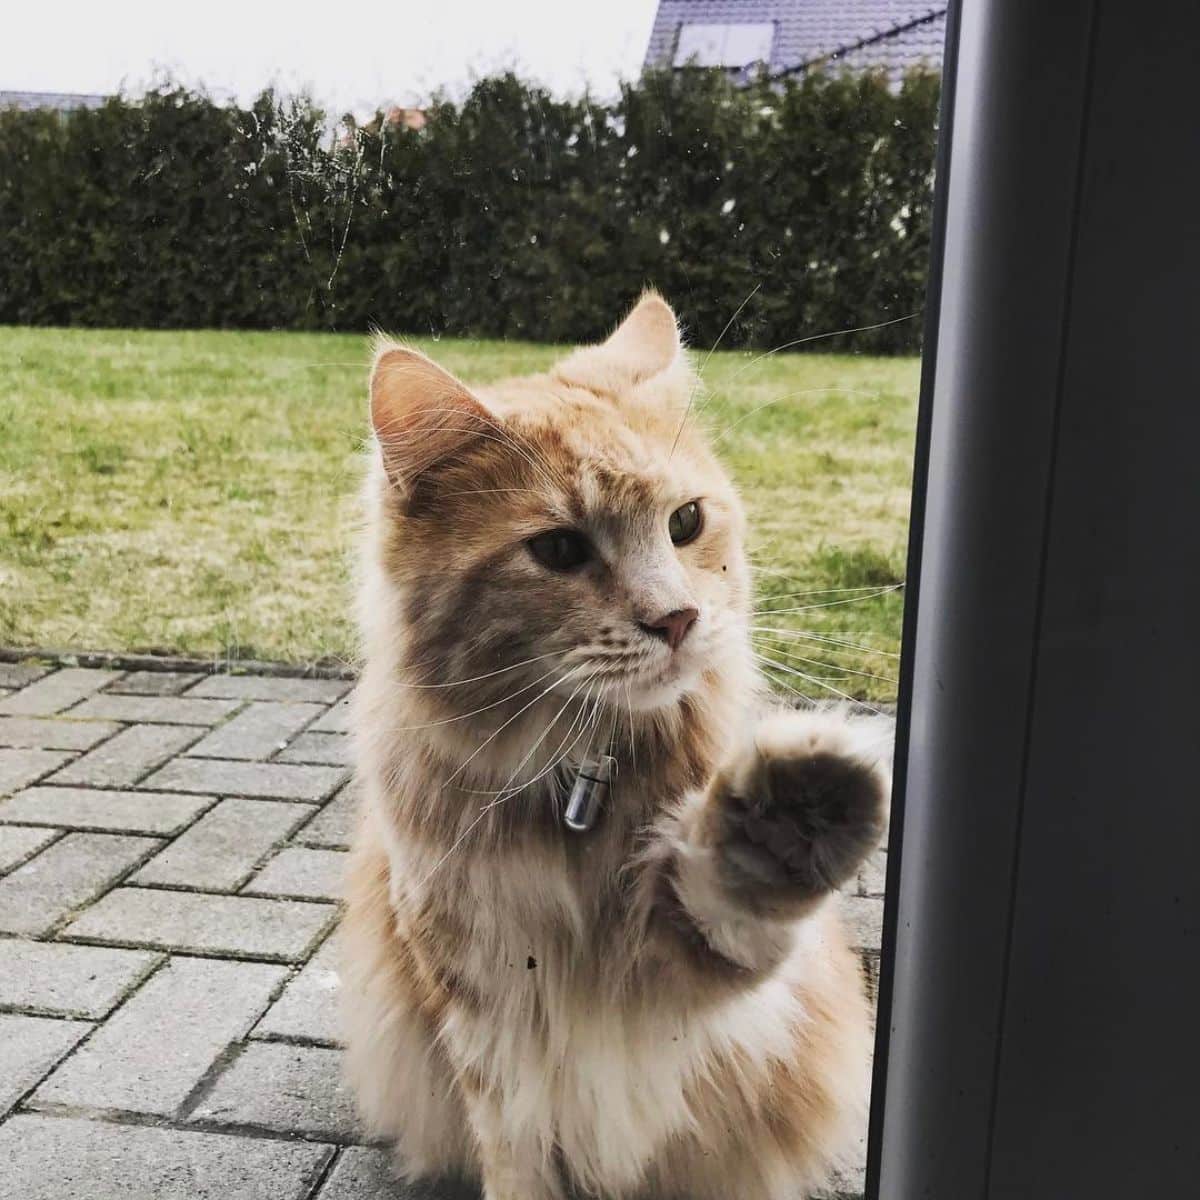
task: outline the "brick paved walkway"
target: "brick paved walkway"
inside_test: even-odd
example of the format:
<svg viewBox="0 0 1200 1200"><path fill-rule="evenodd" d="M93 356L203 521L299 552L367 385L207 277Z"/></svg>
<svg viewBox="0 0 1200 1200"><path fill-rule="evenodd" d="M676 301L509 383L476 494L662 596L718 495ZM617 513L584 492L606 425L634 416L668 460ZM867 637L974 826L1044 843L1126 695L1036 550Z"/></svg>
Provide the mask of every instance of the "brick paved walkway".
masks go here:
<svg viewBox="0 0 1200 1200"><path fill-rule="evenodd" d="M384 1153L360 1142L349 1097L340 1084L332 933L353 805L347 782L346 681L270 676L0 665L0 1200L239 1200L352 1200L433 1197L389 1182ZM843 902L873 981L878 953L883 868L877 861Z"/></svg>

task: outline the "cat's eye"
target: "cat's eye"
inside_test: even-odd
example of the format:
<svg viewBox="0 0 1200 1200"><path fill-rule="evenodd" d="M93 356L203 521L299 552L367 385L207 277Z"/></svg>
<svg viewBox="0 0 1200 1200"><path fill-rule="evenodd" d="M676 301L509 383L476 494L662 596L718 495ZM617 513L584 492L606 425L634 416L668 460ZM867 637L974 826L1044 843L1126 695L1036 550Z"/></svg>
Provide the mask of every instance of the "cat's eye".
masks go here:
<svg viewBox="0 0 1200 1200"><path fill-rule="evenodd" d="M668 528L672 542L677 545L684 545L694 540L701 530L703 523L702 511L698 501L691 501L677 508L669 517Z"/></svg>
<svg viewBox="0 0 1200 1200"><path fill-rule="evenodd" d="M555 571L567 571L583 564L593 556L591 546L584 536L570 529L554 529L529 539L528 546L535 559L543 565Z"/></svg>

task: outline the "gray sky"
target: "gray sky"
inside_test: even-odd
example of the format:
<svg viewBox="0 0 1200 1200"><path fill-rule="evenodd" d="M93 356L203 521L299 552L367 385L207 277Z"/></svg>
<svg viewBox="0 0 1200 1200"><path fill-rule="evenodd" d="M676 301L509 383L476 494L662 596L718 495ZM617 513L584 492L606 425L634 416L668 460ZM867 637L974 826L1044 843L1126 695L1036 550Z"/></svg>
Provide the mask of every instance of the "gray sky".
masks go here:
<svg viewBox="0 0 1200 1200"><path fill-rule="evenodd" d="M189 84L205 84L215 95L247 99L270 81L293 91L304 87L335 109L371 110L380 101L414 102L442 85L459 92L474 74L510 65L560 91L578 92L586 82L604 94L640 68L657 0L560 0L390 0L360 0L317 7L274 0L111 0L26 2L6 14L0 48L0 89L108 93L122 86L137 92L162 69Z"/></svg>

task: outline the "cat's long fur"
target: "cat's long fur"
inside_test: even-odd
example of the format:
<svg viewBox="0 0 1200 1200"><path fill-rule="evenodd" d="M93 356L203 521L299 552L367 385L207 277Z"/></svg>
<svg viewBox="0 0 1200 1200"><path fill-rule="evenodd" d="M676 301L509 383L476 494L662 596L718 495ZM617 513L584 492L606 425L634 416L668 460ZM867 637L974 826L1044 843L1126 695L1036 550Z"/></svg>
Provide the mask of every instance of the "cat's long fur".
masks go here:
<svg viewBox="0 0 1200 1200"><path fill-rule="evenodd" d="M738 497L686 413L694 384L669 308L648 295L607 344L580 351L549 374L472 392L413 351L386 344L378 352L371 391L376 444L367 493L370 517L361 594L366 664L354 705L364 812L354 852L342 942L350 1073L369 1130L396 1143L398 1168L408 1175L459 1174L482 1181L487 1200L559 1200L567 1186L585 1195L693 1200L791 1200L819 1184L861 1126L870 1026L857 963L845 945L830 893L878 839L885 779L856 753L854 728L835 716L770 714L753 669L747 631L750 594ZM616 782L597 828L580 836L562 827L563 775L589 750L609 749L619 762ZM526 549L527 538L558 525L588 530L598 561L571 573L549 573ZM701 615L677 651L657 643L637 623L689 604ZM673 547L663 531L671 508L701 496L706 526L692 545Z"/></svg>

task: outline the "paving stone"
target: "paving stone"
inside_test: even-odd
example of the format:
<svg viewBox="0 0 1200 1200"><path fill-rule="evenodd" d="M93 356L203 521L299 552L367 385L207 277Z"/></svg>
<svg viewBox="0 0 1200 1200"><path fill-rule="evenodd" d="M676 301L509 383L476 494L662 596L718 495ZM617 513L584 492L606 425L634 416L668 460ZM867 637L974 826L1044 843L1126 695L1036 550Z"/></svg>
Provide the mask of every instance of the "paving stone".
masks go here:
<svg viewBox="0 0 1200 1200"><path fill-rule="evenodd" d="M290 847L278 852L243 889L243 894L262 894L317 899L338 900L342 896L347 854L343 851Z"/></svg>
<svg viewBox="0 0 1200 1200"><path fill-rule="evenodd" d="M49 673L51 667L34 663L0 663L0 685L6 689L15 689L22 688Z"/></svg>
<svg viewBox="0 0 1200 1200"><path fill-rule="evenodd" d="M335 1044L342 1038L338 999L339 978L338 971L339 946L336 933L327 939L316 954L286 987L255 1028L254 1036L298 1039Z"/></svg>
<svg viewBox="0 0 1200 1200"><path fill-rule="evenodd" d="M47 1015L103 1018L127 991L144 977L161 957L154 952L81 946L6 938L0 940L0 1007L32 1010Z"/></svg>
<svg viewBox="0 0 1200 1200"><path fill-rule="evenodd" d="M360 801L360 790L356 784L351 783L345 787L300 831L295 840L305 844L328 848L348 848L358 820Z"/></svg>
<svg viewBox="0 0 1200 1200"><path fill-rule="evenodd" d="M320 801L329 796L346 777L347 771L343 768L180 758L174 760L145 780L143 786L172 791L214 793L235 796Z"/></svg>
<svg viewBox="0 0 1200 1200"><path fill-rule="evenodd" d="M75 750L87 750L120 729L116 723L97 721L82 721L65 718L50 718L7 716L0 718L0 747Z"/></svg>
<svg viewBox="0 0 1200 1200"><path fill-rule="evenodd" d="M11 793L48 774L70 760L72 756L71 752L31 749L0 749L0 796Z"/></svg>
<svg viewBox="0 0 1200 1200"><path fill-rule="evenodd" d="M71 712L72 717L108 719L129 723L138 722L189 725L214 725L241 706L237 700L204 699L170 696L121 695L106 692L88 700Z"/></svg>
<svg viewBox="0 0 1200 1200"><path fill-rule="evenodd" d="M327 904L163 890L135 887L115 889L79 916L64 931L65 938L203 953L289 961L303 960L335 917L335 908ZM0 882L0 888L14 876Z"/></svg>
<svg viewBox="0 0 1200 1200"><path fill-rule="evenodd" d="M15 1014L0 1014L0 1117L4 1116L14 1104L50 1070L92 1027L89 1023ZM5 1183L0 1178L0 1196L17 1193L5 1193ZM6 1171L11 1165L0 1150L0 1161L6 1161Z"/></svg>
<svg viewBox="0 0 1200 1200"><path fill-rule="evenodd" d="M867 996L873 1006L877 1003L878 996L880 973L880 951L872 950L862 950L861 955Z"/></svg>
<svg viewBox="0 0 1200 1200"><path fill-rule="evenodd" d="M77 783L100 787L124 787L135 783L144 775L180 751L203 734L203 727L170 725L140 724L128 727L114 737L69 764L49 779L50 783Z"/></svg>
<svg viewBox="0 0 1200 1200"><path fill-rule="evenodd" d="M352 748L351 739L345 734L307 731L302 733L277 754L275 760L279 762L339 765L347 765L351 763Z"/></svg>
<svg viewBox="0 0 1200 1200"><path fill-rule="evenodd" d="M192 696L264 701L303 702L330 704L344 696L353 685L352 681L342 680L302 679L303 678L221 674L206 676L186 694Z"/></svg>
<svg viewBox="0 0 1200 1200"><path fill-rule="evenodd" d="M0 1160L6 1164L0 1179L0 1200L212 1200L303 1200L327 1163L333 1148L308 1142L225 1136L215 1133L116 1124L36 1114L19 1114L0 1127Z"/></svg>
<svg viewBox="0 0 1200 1200"><path fill-rule="evenodd" d="M47 933L59 920L112 885L152 849L161 844L157 839L72 832L0 880L0 931L37 936Z"/></svg>
<svg viewBox="0 0 1200 1200"><path fill-rule="evenodd" d="M402 1184L397 1182L390 1155L386 1151L364 1146L347 1146L342 1148L340 1155L318 1195L318 1200L484 1200L479 1186L455 1179L422 1179Z"/></svg>
<svg viewBox="0 0 1200 1200"><path fill-rule="evenodd" d="M159 970L100 1027L90 1041L42 1084L31 1099L36 1104L59 1104L169 1116L174 1115L228 1044L243 1037L270 1002L271 995L287 975L287 967L178 957Z"/></svg>
<svg viewBox="0 0 1200 1200"><path fill-rule="evenodd" d="M47 716L62 711L117 679L120 672L83 668L65 668L37 680L0 702L0 714Z"/></svg>
<svg viewBox="0 0 1200 1200"><path fill-rule="evenodd" d="M349 1146L344 1148L318 1195L319 1200L480 1200L479 1189L446 1185L414 1184L405 1186L398 1183L391 1166L392 1156L386 1151L365 1146Z"/></svg>
<svg viewBox="0 0 1200 1200"><path fill-rule="evenodd" d="M315 732L323 732L346 733L350 731L351 725L351 707L349 697L332 706L321 719L313 724L310 728Z"/></svg>
<svg viewBox="0 0 1200 1200"><path fill-rule="evenodd" d="M202 678L203 674L194 672L146 671L134 671L127 674L106 689L106 694L128 694L158 696L179 694Z"/></svg>
<svg viewBox="0 0 1200 1200"><path fill-rule="evenodd" d="M0 803L0 821L91 830L102 830L170 835L184 828L212 802L212 798L187 795L44 785L27 789Z"/></svg>
<svg viewBox="0 0 1200 1200"><path fill-rule="evenodd" d="M840 901L841 910L851 946L862 949L880 950L881 936L883 910L883 899L851 896L843 896Z"/></svg>
<svg viewBox="0 0 1200 1200"><path fill-rule="evenodd" d="M865 1189L865 1166L859 1166L843 1170L836 1173L827 1192L822 1194L842 1200L859 1200Z"/></svg>
<svg viewBox="0 0 1200 1200"><path fill-rule="evenodd" d="M341 1140L356 1137L357 1127L352 1100L341 1076L341 1051L329 1048L252 1040L222 1074L210 1092L192 1113L192 1119L217 1124L248 1125L271 1130Z"/></svg>
<svg viewBox="0 0 1200 1200"><path fill-rule="evenodd" d="M857 893L862 896L883 896L885 892L887 863L887 855L885 851L879 849L864 864L859 872L857 882Z"/></svg>
<svg viewBox="0 0 1200 1200"><path fill-rule="evenodd" d="M0 873L16 866L49 844L58 834L58 830L32 827L0 825Z"/></svg>
<svg viewBox="0 0 1200 1200"><path fill-rule="evenodd" d="M258 800L228 799L220 802L143 867L133 878L133 882L197 887L212 890L233 890L245 881L261 858L279 841L287 837L312 811L312 806L293 803Z"/></svg>
<svg viewBox="0 0 1200 1200"><path fill-rule="evenodd" d="M322 706L309 704L261 702L250 704L224 725L208 734L204 739L190 749L189 755L223 759L265 760L286 744L288 739L322 713Z"/></svg>

